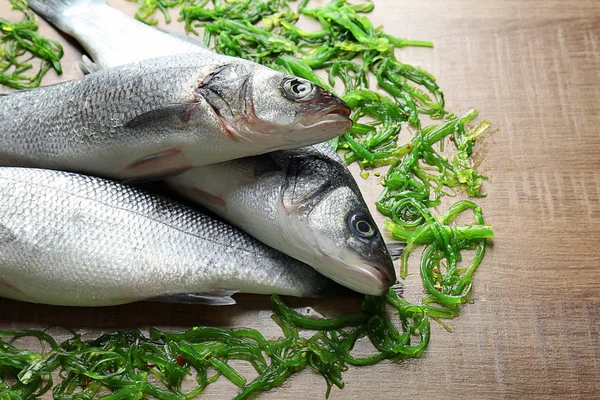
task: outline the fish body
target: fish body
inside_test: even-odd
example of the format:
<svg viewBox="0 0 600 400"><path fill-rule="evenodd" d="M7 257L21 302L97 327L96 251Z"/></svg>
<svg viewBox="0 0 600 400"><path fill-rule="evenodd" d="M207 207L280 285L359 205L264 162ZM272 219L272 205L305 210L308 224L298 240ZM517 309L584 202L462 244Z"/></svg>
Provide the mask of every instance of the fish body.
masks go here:
<svg viewBox="0 0 600 400"><path fill-rule="evenodd" d="M393 264L381 234L373 221L355 180L336 153L326 143L300 149L286 150L199 167L167 180L169 186L185 196L207 207L231 223L269 245L306 263L336 281L359 292L376 295L384 293L396 279ZM44 1L45 7L39 7L40 0L30 0L31 6L44 17L77 39L92 54L96 54L94 60L99 68L111 67L115 62L113 56L124 53L134 54L142 60L169 50L148 46L145 37L166 33L143 25L129 17L120 22L123 35L134 36L141 50L124 42L109 46L87 39L111 21L98 20L93 24L82 24L84 9L73 4L69 7L59 7L65 0ZM98 15L121 12L112 9L100 0L93 0L97 8L106 9ZM186 47L191 42L172 35L170 40ZM196 50L205 54L206 50L198 44ZM71 4L82 0L69 0Z"/></svg>
<svg viewBox="0 0 600 400"><path fill-rule="evenodd" d="M312 297L339 292L340 287L300 262L266 246L257 240L225 223L176 202L118 182L66 172L38 169L2 167L0 171L0 295L22 301L69 306L106 306L151 299L203 299L209 303L232 304L232 300L222 294L238 292Z"/></svg>
<svg viewBox="0 0 600 400"><path fill-rule="evenodd" d="M73 171L117 179L147 180L176 174L194 167L276 150L299 147L335 137L351 127L350 109L343 101L309 81L282 73L249 61L216 54L200 46L155 29L143 26L97 0L74 2L60 0L56 2L33 1L31 5L45 10L55 4L64 13L48 17L60 27L67 29L85 44L98 63L93 67L103 69L75 81L0 97L0 162L4 165L38 167ZM120 29L132 29L132 35L119 36L111 27L121 21ZM141 38L142 28L147 28L148 36ZM119 42L128 51L118 51ZM74 4L73 8L61 9L66 4ZM157 49L151 56L150 48Z"/></svg>

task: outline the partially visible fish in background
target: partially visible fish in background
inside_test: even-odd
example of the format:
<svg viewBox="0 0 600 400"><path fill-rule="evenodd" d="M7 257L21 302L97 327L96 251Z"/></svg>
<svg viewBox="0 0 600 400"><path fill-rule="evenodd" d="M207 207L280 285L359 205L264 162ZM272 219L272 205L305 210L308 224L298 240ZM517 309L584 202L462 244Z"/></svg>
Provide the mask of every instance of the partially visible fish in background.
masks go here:
<svg viewBox="0 0 600 400"><path fill-rule="evenodd" d="M177 36L159 29L154 29L132 18L126 14L108 5L105 0L29 0L28 4L39 15L65 33L75 38L84 48L93 60L83 56L82 67L86 72L123 65L151 58L188 53L204 53L209 57L213 57L215 53L202 45L200 41L189 38L184 35Z"/></svg>
<svg viewBox="0 0 600 400"><path fill-rule="evenodd" d="M172 301L220 305L236 303L230 296L235 292L313 297L340 295L349 291L321 275L308 266L269 247L231 226L179 203L131 186L99 178L52 170L2 167L0 171L0 296L23 301L66 306L108 306L143 300Z"/></svg>
<svg viewBox="0 0 600 400"><path fill-rule="evenodd" d="M267 244L306 263L344 285L360 292L377 295L385 293L396 280L393 264L382 237L370 214L354 178L334 151L326 143L302 149L283 151L196 168L167 181L170 187L211 210ZM181 38L145 25L108 6L103 0L92 0L93 7L84 7L88 0L54 0L48 1L30 0L30 4L35 11L78 40L94 59L95 68L107 68L119 63L120 54L134 55L142 59L181 49L191 44L196 47L192 51L204 54L208 51L201 43L190 38ZM107 16L119 21L120 35L128 36L127 40L121 41L103 28L112 22ZM395 257L401 251L401 247L393 246ZM152 38L162 45L153 46ZM102 34L110 37L97 40Z"/></svg>

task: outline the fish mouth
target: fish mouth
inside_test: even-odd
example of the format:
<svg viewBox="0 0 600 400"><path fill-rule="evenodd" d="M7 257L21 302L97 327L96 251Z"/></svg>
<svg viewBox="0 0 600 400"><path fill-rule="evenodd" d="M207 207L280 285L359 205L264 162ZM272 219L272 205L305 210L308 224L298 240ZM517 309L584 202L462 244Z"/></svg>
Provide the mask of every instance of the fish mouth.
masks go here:
<svg viewBox="0 0 600 400"><path fill-rule="evenodd" d="M341 268L320 270L321 273L340 284L357 292L368 295L381 296L386 294L391 286L396 283L396 278L394 270L389 268L375 265L363 261L357 262L356 258L351 256L352 260L347 259L343 254L337 261L341 264Z"/></svg>
<svg viewBox="0 0 600 400"><path fill-rule="evenodd" d="M349 106L347 109L340 107L328 111L320 115L315 118L305 119L299 124L307 129L317 127L324 124L331 123L338 123L347 126L339 128L344 130L339 133L343 133L352 127L353 121L349 118L350 112Z"/></svg>
<svg viewBox="0 0 600 400"><path fill-rule="evenodd" d="M373 260L366 259L351 248L344 248L340 250L337 246L328 246L329 241L325 239L321 240L304 224L292 223L294 224L281 224L284 228L283 235L288 248L287 253L311 266L320 273L341 285L352 290L363 294L381 296L386 294L391 286L396 283L395 271L391 259ZM278 210L280 214L287 218L289 211L284 205ZM305 249L312 249L309 254ZM289 249L294 249L292 254Z"/></svg>
<svg viewBox="0 0 600 400"><path fill-rule="evenodd" d="M378 296L385 295L396 280L388 271L371 265L364 264L356 268L356 287L351 287L352 289L365 294Z"/></svg>
<svg viewBox="0 0 600 400"><path fill-rule="evenodd" d="M347 129L351 128L352 120L350 119L351 111L350 106L342 100L328 93L327 100L330 105L319 110L314 106L319 103L316 102L303 111L303 115L299 120L301 125L307 128L313 127L325 122L341 122L349 124Z"/></svg>
<svg viewBox="0 0 600 400"><path fill-rule="evenodd" d="M349 107L345 102L334 107L330 110L329 111L327 115L340 115L344 116L348 118L350 117L351 111L350 107Z"/></svg>

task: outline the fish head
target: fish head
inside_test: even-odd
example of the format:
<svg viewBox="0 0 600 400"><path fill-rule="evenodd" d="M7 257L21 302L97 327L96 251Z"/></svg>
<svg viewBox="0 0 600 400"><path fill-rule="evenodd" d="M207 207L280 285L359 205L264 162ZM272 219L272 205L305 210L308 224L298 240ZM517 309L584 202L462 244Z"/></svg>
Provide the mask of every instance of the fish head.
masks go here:
<svg viewBox="0 0 600 400"><path fill-rule="evenodd" d="M253 98L254 115L261 121L259 125L267 126L271 135L281 136L290 140L299 141L304 145L320 142L336 137L351 128L350 107L343 101L335 95L312 82L303 78L287 75L274 71L254 75L253 86L256 94Z"/></svg>
<svg viewBox="0 0 600 400"><path fill-rule="evenodd" d="M397 281L392 260L379 230L372 218L358 187L354 179L346 167L339 162L328 157L313 154L308 156L288 157L286 176L286 184L282 189L280 218L285 238L290 244L304 253L299 258L312 266L324 275L343 285L361 293L373 295L383 295Z"/></svg>
<svg viewBox="0 0 600 400"><path fill-rule="evenodd" d="M351 128L350 107L337 96L305 79L288 75L265 67L240 63L219 67L201 82L199 92L211 106L232 138L243 141L251 145L259 145L266 150L294 148L320 142L336 137Z"/></svg>

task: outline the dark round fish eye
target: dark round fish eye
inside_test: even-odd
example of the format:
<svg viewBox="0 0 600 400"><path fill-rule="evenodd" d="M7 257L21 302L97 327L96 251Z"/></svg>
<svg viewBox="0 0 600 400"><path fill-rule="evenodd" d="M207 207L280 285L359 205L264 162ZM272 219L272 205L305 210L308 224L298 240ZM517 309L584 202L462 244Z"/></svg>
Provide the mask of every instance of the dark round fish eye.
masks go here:
<svg viewBox="0 0 600 400"><path fill-rule="evenodd" d="M375 230L373 221L369 217L363 213L358 212L349 215L348 220L348 224L352 232L353 232L360 237L365 238L370 238L375 236Z"/></svg>
<svg viewBox="0 0 600 400"><path fill-rule="evenodd" d="M316 91L316 86L309 81L303 80L296 78L291 77L284 80L283 85L283 91L284 95L292 100L297 101L307 101L312 99Z"/></svg>

